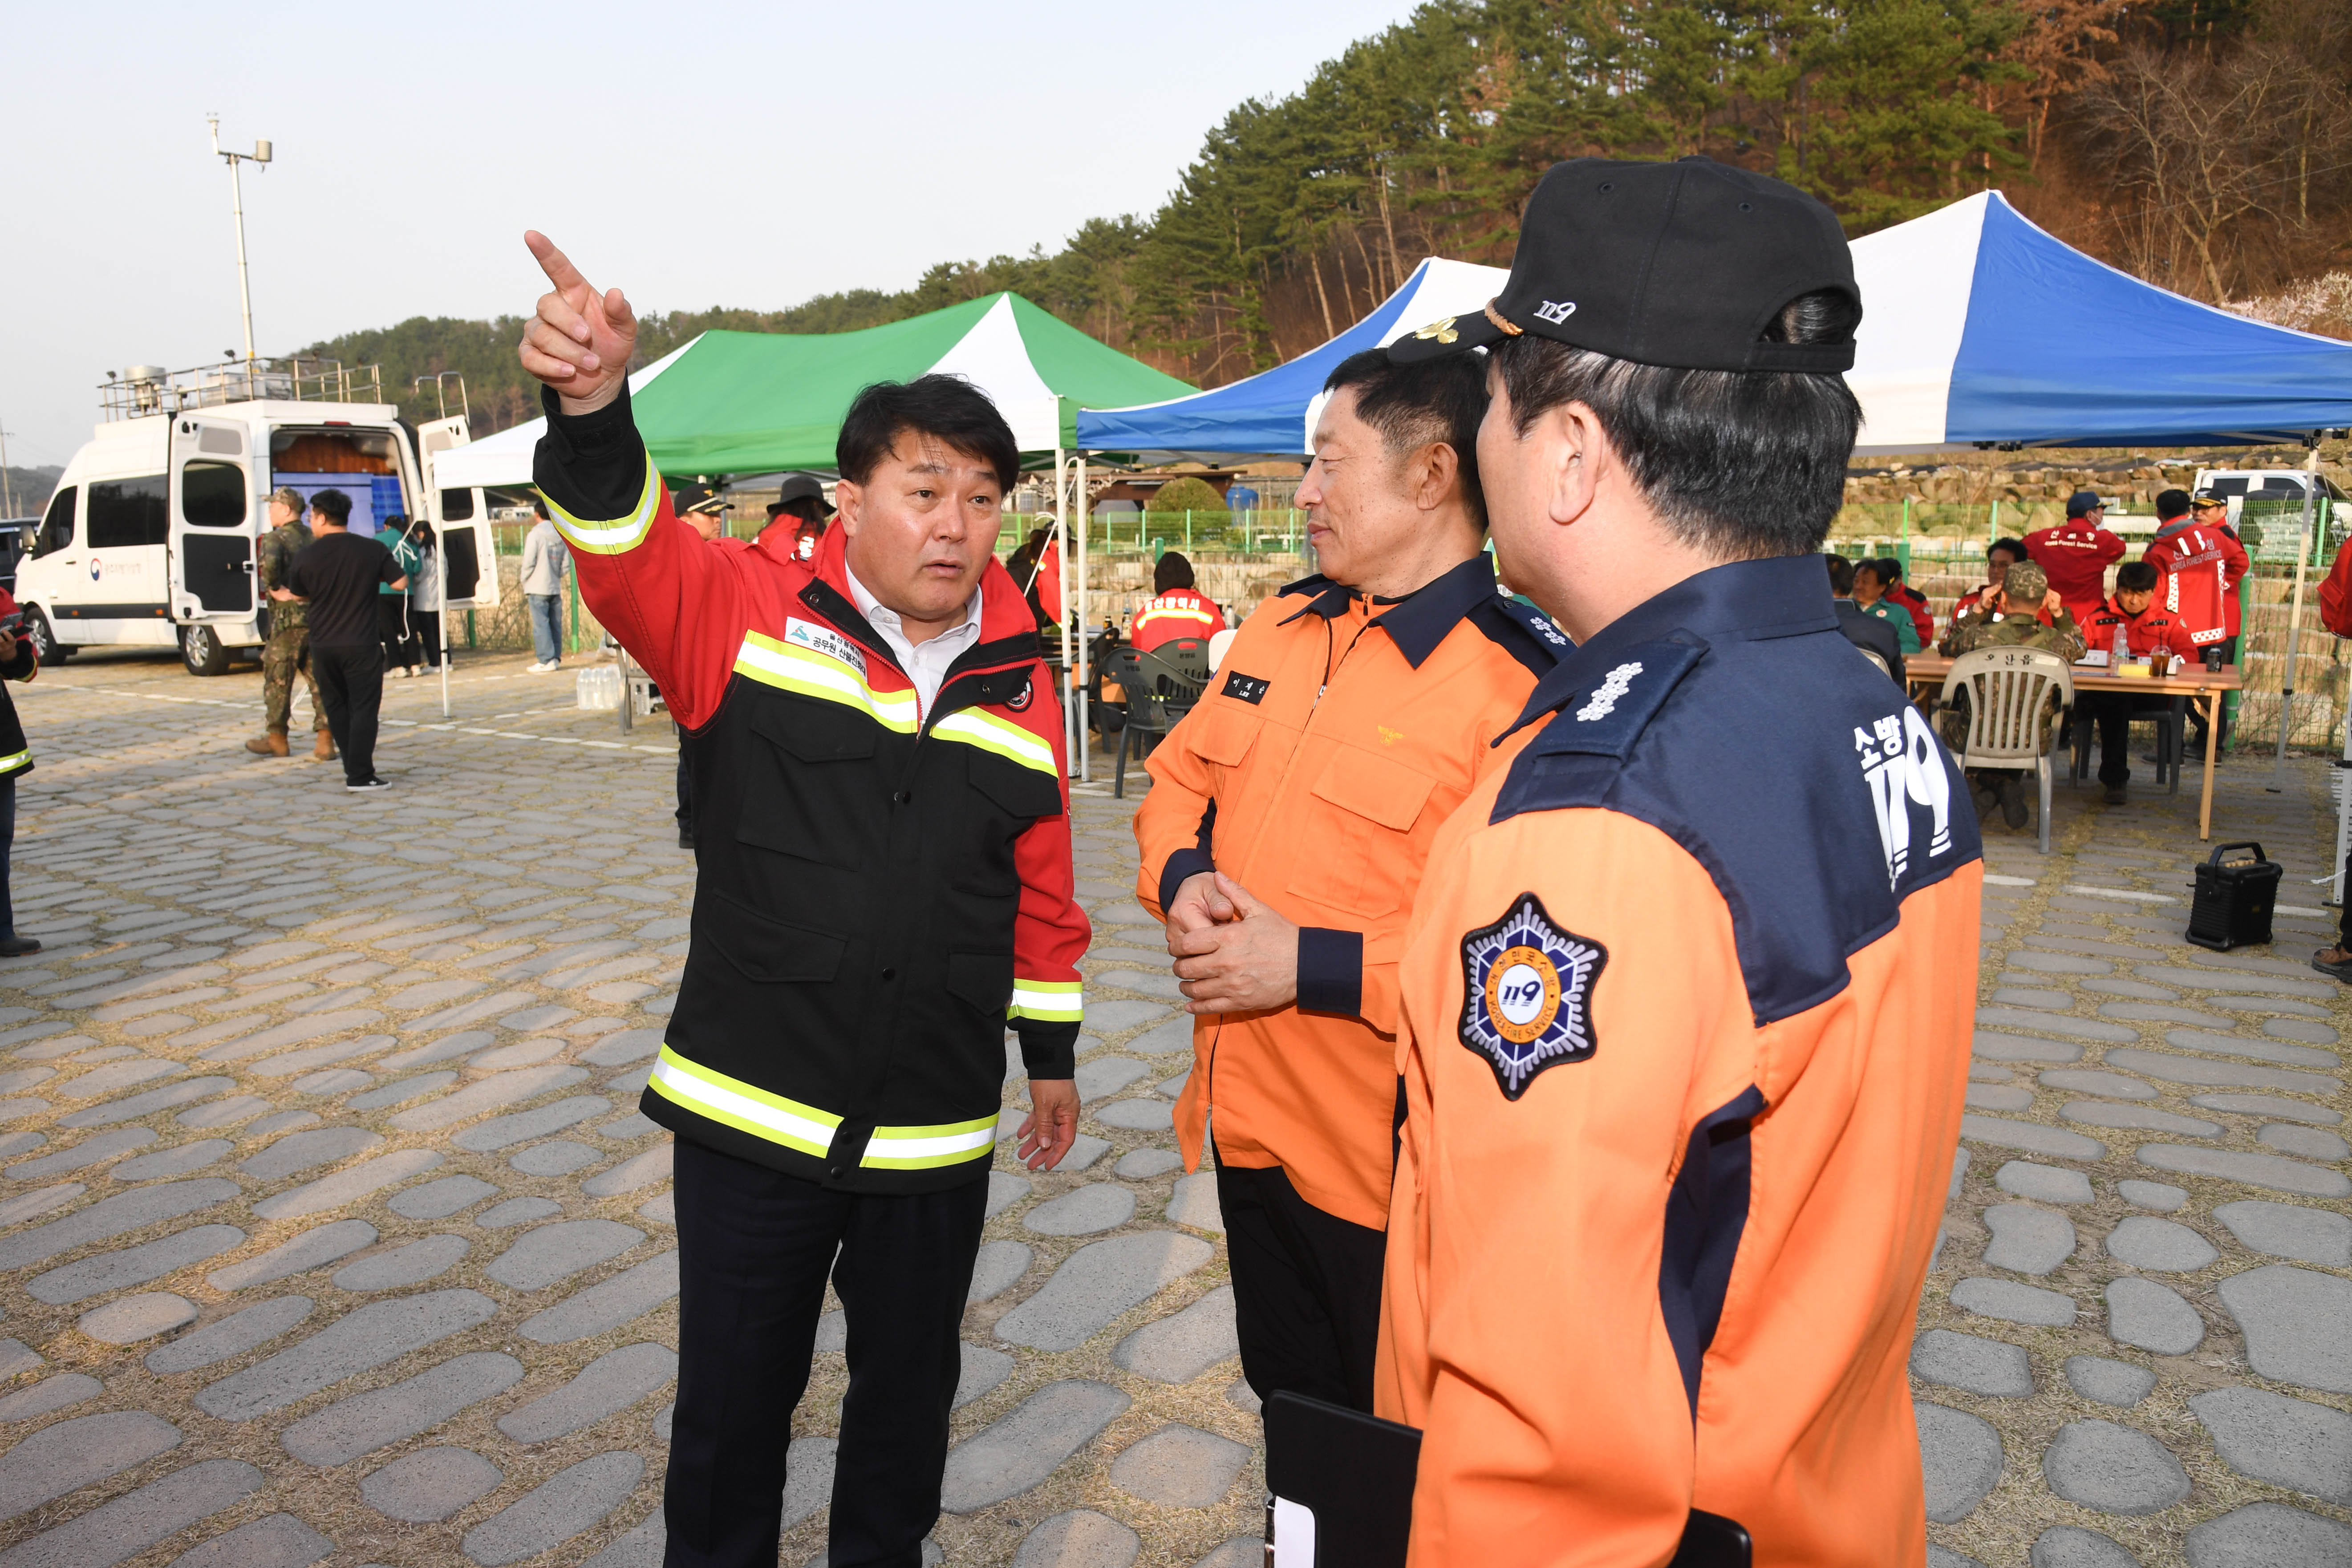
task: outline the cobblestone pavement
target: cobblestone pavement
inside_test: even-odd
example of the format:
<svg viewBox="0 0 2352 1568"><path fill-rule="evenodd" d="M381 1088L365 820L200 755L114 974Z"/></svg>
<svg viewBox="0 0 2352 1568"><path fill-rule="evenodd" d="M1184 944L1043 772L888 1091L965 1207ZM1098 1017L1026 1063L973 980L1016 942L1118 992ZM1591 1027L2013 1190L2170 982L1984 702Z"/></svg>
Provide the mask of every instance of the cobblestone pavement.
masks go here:
<svg viewBox="0 0 2352 1568"><path fill-rule="evenodd" d="M667 1138L633 1109L685 953L692 862L675 844L668 731L573 710L568 676L524 677L520 657L467 659L445 723L433 682L388 684L384 801L345 795L336 767L250 758L258 676L191 680L173 659L112 655L49 670L18 699L39 763L23 789L16 858L19 924L49 950L0 967L0 1565L653 1564L676 1344ZM2217 956L2180 942L2195 797L2148 795L2120 810L2062 791L2055 855L1994 826L1972 1110L1914 1367L1938 1568L2352 1564L2352 1264L2336 987L2303 964L2329 930L2317 913L2282 915L2279 947ZM1132 908L1128 805L1088 792L1076 804L1079 889L1098 920L1080 1074L1086 1136L1063 1170L1032 1177L1001 1152L971 1305L938 1552L948 1563L1043 1568L1254 1566L1263 1486L1255 1412L1238 1374L1214 1192L1176 1170L1169 1111L1190 1051L1153 928ZM2289 869L2285 904L2315 911L2333 826L2317 766L2266 795L2262 764L2230 763L2217 816L2228 837L2257 837ZM844 1368L835 1315L795 1426L782 1563L819 1563Z"/></svg>

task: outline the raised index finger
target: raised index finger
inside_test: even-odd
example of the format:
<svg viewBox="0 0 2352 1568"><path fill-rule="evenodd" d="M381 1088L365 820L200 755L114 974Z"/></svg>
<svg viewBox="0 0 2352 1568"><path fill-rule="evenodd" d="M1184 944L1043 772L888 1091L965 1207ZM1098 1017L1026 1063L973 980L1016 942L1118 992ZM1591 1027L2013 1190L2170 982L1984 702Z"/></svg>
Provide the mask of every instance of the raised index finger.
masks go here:
<svg viewBox="0 0 2352 1568"><path fill-rule="evenodd" d="M566 291L576 287L584 288L587 281L565 255L543 234L534 230L526 232L525 242L542 268L545 274L559 291Z"/></svg>

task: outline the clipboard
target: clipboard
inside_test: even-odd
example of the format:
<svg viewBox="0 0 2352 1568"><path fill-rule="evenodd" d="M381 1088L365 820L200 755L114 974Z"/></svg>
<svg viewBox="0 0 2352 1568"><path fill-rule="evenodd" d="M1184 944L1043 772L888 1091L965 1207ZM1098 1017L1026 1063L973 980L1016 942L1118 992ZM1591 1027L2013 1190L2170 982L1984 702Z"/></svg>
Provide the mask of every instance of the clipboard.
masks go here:
<svg viewBox="0 0 2352 1568"><path fill-rule="evenodd" d="M1277 1391L1265 1405L1267 1487L1273 1497L1268 1511L1268 1568L1405 1568L1422 1434L1420 1430L1290 1391ZM1743 1526L1727 1518L1693 1509L1670 1568L1751 1568L1753 1542Z"/></svg>

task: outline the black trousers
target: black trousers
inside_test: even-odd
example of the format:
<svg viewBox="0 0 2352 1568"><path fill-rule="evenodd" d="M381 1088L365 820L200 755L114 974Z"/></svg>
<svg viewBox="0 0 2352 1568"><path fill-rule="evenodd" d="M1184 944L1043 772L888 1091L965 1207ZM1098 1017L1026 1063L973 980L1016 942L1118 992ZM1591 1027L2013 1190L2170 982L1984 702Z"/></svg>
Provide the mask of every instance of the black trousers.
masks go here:
<svg viewBox="0 0 2352 1568"><path fill-rule="evenodd" d="M2206 725L2202 705L2192 701L2188 710L2188 728L2185 731L2185 744L2200 754L2204 747ZM2227 745L2230 732L2227 697L2217 709L2219 728L2214 742L2217 752ZM2223 664L2237 663L2240 637L2231 637L2219 644L2206 645L2208 650L2216 647L2221 651Z"/></svg>
<svg viewBox="0 0 2352 1568"><path fill-rule="evenodd" d="M377 737L383 685L383 648L373 643L357 647L324 647L311 645L313 672L326 707L329 729L341 753L347 784L364 784L375 778L372 754Z"/></svg>
<svg viewBox="0 0 2352 1568"><path fill-rule="evenodd" d="M407 613L415 647L420 657L408 662L437 670L442 661L441 646L441 612L412 609Z"/></svg>
<svg viewBox="0 0 2352 1568"><path fill-rule="evenodd" d="M843 1405L830 1519L829 1560L835 1568L918 1568L923 1538L938 1519L951 1405L962 1365L959 1332L984 1218L985 1180L933 1194L888 1197L844 1194L678 1139L673 1173L680 1260L680 1372L665 1495L667 1568L774 1568L793 1412L804 1391L828 1274L847 1311L849 1388Z"/></svg>
<svg viewBox="0 0 2352 1568"><path fill-rule="evenodd" d="M2173 699L2104 692L2079 694L2076 702L2095 720L2099 740L2098 782L2106 786L2126 785L2130 777L2129 754L2129 727L2134 716L2169 710Z"/></svg>
<svg viewBox="0 0 2352 1568"><path fill-rule="evenodd" d="M13 773L0 779L0 937L14 936L15 931L10 885L10 866L16 812L16 791L17 774Z"/></svg>
<svg viewBox="0 0 2352 1568"><path fill-rule="evenodd" d="M1330 1215L1304 1200L1280 1167L1244 1168L1218 1163L1217 1188L1226 1233L1244 1375L1262 1401L1286 1389L1369 1413L1371 1409L1386 1234Z"/></svg>

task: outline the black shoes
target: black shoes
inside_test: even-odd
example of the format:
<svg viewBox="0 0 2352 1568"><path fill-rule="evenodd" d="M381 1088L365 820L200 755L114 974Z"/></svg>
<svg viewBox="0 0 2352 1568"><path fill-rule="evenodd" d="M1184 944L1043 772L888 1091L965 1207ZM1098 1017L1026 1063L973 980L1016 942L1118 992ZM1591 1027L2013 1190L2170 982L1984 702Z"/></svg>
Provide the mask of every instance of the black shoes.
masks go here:
<svg viewBox="0 0 2352 1568"><path fill-rule="evenodd" d="M2025 826L2029 819L2029 810L2024 793L2022 775L2013 773L2001 774L1998 789L2004 823L2012 829L2020 829Z"/></svg>
<svg viewBox="0 0 2352 1568"><path fill-rule="evenodd" d="M2105 786L2104 795L2105 803L2111 805L2119 805L2126 804L2127 800L2126 787L2122 784L2111 784Z"/></svg>
<svg viewBox="0 0 2352 1568"><path fill-rule="evenodd" d="M387 790L392 787L388 782L378 776L362 782L355 783L347 783L346 789L352 793L369 793Z"/></svg>
<svg viewBox="0 0 2352 1568"><path fill-rule="evenodd" d="M37 939L16 935L10 935L5 937L0 937L0 958L12 958L37 952L42 950L42 943Z"/></svg>

